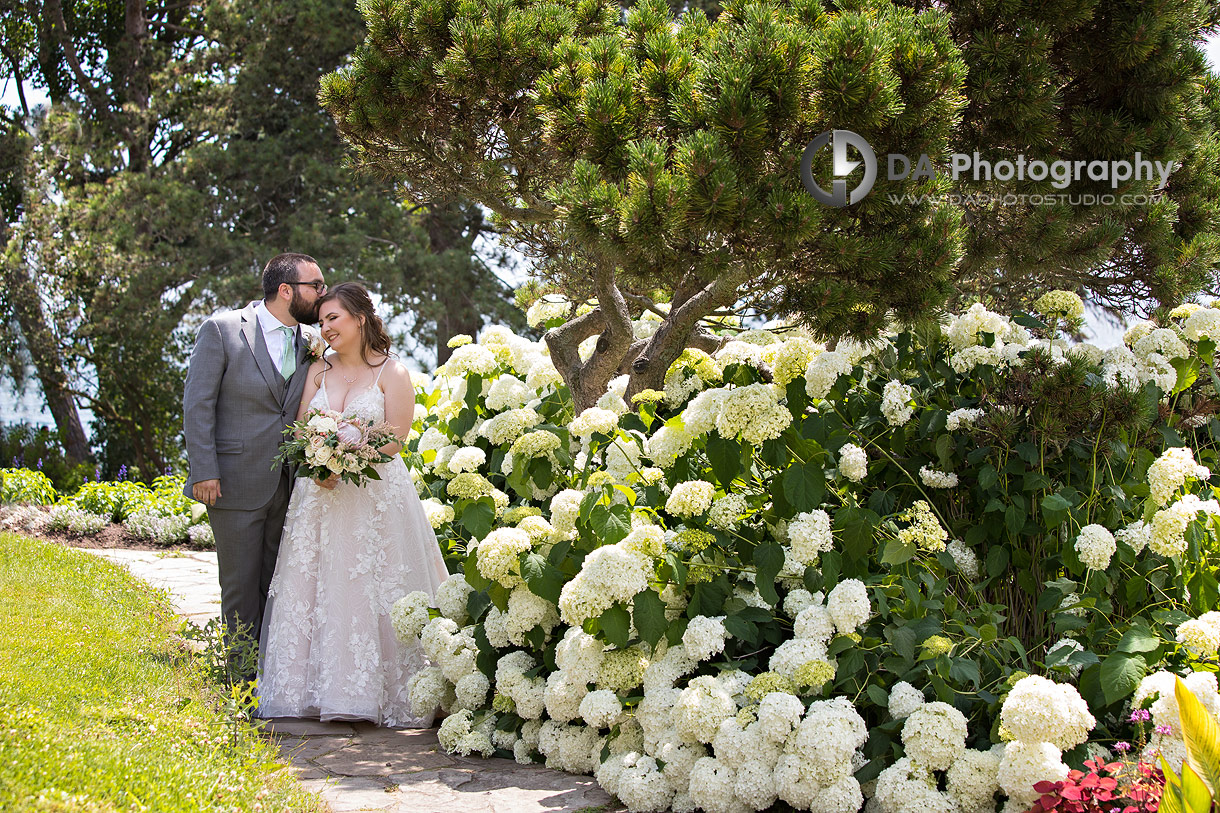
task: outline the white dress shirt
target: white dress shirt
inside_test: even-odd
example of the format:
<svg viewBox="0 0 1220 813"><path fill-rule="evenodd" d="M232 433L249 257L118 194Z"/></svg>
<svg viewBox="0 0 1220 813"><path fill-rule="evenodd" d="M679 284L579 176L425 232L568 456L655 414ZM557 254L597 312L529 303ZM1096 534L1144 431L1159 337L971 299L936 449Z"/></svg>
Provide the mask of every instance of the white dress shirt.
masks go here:
<svg viewBox="0 0 1220 813"><path fill-rule="evenodd" d="M270 358L278 372L283 356L285 334L278 328L287 327L292 327L294 337L296 333L296 327L285 325L265 307L265 302L259 301L255 305L255 310Z"/></svg>

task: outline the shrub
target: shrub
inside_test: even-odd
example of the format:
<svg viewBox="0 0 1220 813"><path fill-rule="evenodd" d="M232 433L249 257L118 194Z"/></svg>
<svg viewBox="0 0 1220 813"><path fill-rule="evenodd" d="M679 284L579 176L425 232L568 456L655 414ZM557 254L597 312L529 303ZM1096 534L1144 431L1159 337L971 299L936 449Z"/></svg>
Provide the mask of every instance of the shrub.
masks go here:
<svg viewBox="0 0 1220 813"><path fill-rule="evenodd" d="M15 503L27 503L39 505L47 505L55 502L57 498L56 490L50 479L41 472L17 468L0 469L0 503L6 504Z"/></svg>
<svg viewBox="0 0 1220 813"><path fill-rule="evenodd" d="M27 468L42 472L49 477L60 493L71 493L94 474L94 465L87 463L74 465L66 456L56 430L23 423L0 426L0 464L8 464L15 468Z"/></svg>
<svg viewBox="0 0 1220 813"><path fill-rule="evenodd" d="M849 809L865 788L881 813L989 803L998 788L1030 804L1036 781L1062 779L1086 758L1084 739L1128 739L1131 695L1154 668L1189 671L1217 653L1217 506L1209 480L1215 463L1211 340L1187 311L1165 326L1138 325L1114 351L1065 344L1055 315L1006 318L975 306L935 331L906 332L869 346L843 342L831 350L797 331L728 333L715 357L690 349L670 369L663 392L626 393L626 378L615 380L597 406L577 416L542 346L495 328L453 353L432 393L419 396L420 418L407 452L443 547L462 554L461 573L437 595L440 618L409 625L434 663L412 685L422 713L434 702L461 711L444 738L455 749L485 751L484 735L500 750L567 770L590 772L634 809L729 809L731 799L763 810L777 798L797 807ZM1070 697L1047 690L1048 703L1017 702L1004 720L1005 699L1029 672L1075 684ZM1061 738L1034 739L1038 713L1063 707ZM624 679L628 663L640 664L641 676Z"/></svg>
<svg viewBox="0 0 1220 813"><path fill-rule="evenodd" d="M89 535L98 533L109 524L110 520L108 516L96 514L80 508L69 503L62 503L51 508L45 527L51 530L65 531L75 535Z"/></svg>

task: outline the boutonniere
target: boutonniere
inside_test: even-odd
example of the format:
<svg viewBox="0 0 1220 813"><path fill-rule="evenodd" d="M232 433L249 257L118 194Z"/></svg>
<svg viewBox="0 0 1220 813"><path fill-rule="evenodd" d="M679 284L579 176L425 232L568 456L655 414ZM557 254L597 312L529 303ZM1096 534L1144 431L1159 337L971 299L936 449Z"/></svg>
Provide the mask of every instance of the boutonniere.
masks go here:
<svg viewBox="0 0 1220 813"><path fill-rule="evenodd" d="M307 362L313 362L321 359L328 346L319 333L309 330L302 330L303 338L306 347L305 356Z"/></svg>

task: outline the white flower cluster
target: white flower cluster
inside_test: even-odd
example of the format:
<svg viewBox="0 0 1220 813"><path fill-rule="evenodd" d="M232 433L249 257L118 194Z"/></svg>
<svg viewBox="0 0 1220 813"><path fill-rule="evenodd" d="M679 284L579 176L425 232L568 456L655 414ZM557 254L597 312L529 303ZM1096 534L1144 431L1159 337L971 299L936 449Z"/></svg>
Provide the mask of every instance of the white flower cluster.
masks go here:
<svg viewBox="0 0 1220 813"><path fill-rule="evenodd" d="M881 410L889 425L895 427L904 425L914 416L914 408L910 405L913 398L913 388L896 380L891 380L884 386Z"/></svg>
<svg viewBox="0 0 1220 813"><path fill-rule="evenodd" d="M559 603L560 612L564 622L575 627L581 626L586 619L598 617L616 602L629 603L638 593L647 588L652 569L652 560L647 556L643 555L625 539L618 543L597 548L585 558L579 573L562 588Z"/></svg>
<svg viewBox="0 0 1220 813"><path fill-rule="evenodd" d="M951 348L958 351L974 346L986 344L983 334L991 334L992 342L1001 344L1008 328L1008 321L1005 317L990 311L980 303L976 303L964 312L951 318L944 332Z"/></svg>
<svg viewBox="0 0 1220 813"><path fill-rule="evenodd" d="M569 429L574 436L586 439L596 434L607 435L613 434L618 426L619 415L614 411L595 406L585 410L569 424Z"/></svg>
<svg viewBox="0 0 1220 813"><path fill-rule="evenodd" d="M1160 671L1143 678L1131 699L1132 709L1146 708L1150 711L1153 725L1167 727L1170 734L1152 738L1145 749L1144 757L1153 761L1158 750L1174 771L1179 773L1186 754L1175 687L1178 676L1166 671ZM1194 671L1181 678L1186 686L1213 716L1220 714L1220 695L1217 691L1217 678L1214 672Z"/></svg>
<svg viewBox="0 0 1220 813"><path fill-rule="evenodd" d="M646 442L646 453L654 463L664 469L672 468L677 458L684 454L689 450L694 439L693 435L685 430L678 422L671 421L656 431Z"/></svg>
<svg viewBox="0 0 1220 813"><path fill-rule="evenodd" d="M1148 547L1153 552L1166 557L1180 556L1186 551L1187 545L1185 534L1186 528L1202 512L1210 516L1220 514L1220 504L1214 499L1204 501L1192 494L1186 494L1182 498L1165 509L1157 512L1153 517L1149 532Z"/></svg>
<svg viewBox="0 0 1220 813"><path fill-rule="evenodd" d="M495 411L514 408L522 408L532 399L536 396L536 390L515 376L508 374L503 374L496 378L487 390L485 397L485 403L488 409Z"/></svg>
<svg viewBox="0 0 1220 813"><path fill-rule="evenodd" d="M1191 479L1206 480L1212 475L1208 468L1196 463L1192 450L1188 447L1169 448L1155 461L1148 467L1147 478L1150 489L1150 495L1157 505L1163 508L1167 506L1171 497Z"/></svg>
<svg viewBox="0 0 1220 813"><path fill-rule="evenodd" d="M166 546L179 543L188 538L188 529L191 524L191 516L182 514L164 515L154 510L137 510L129 515L123 522L124 526L137 537L148 539L155 544ZM101 526L96 525L96 519L92 519L91 527L97 526L95 530L73 532L94 533L108 523L108 518L102 518Z"/></svg>
<svg viewBox="0 0 1220 813"><path fill-rule="evenodd" d="M839 450L839 456L838 465L840 473L849 480L857 483L862 482L867 475L868 469L868 459L866 451L858 445L851 443L846 443Z"/></svg>
<svg viewBox="0 0 1220 813"><path fill-rule="evenodd" d="M955 431L960 428L973 426L976 422L982 418L985 413L982 409L972 408L962 408L954 410L947 415L946 422L946 430L951 431Z"/></svg>
<svg viewBox="0 0 1220 813"><path fill-rule="evenodd" d="M542 297L533 303L528 309L526 313L527 324L532 328L538 328L555 319L566 319L571 309L571 303L563 297Z"/></svg>
<svg viewBox="0 0 1220 813"><path fill-rule="evenodd" d="M725 616L713 617L699 615L691 619L682 637L682 641L688 655L697 661L706 661L714 655L721 653L724 649L728 633L724 624Z"/></svg>
<svg viewBox="0 0 1220 813"><path fill-rule="evenodd" d="M701 480L691 480L676 484L668 498L665 507L665 511L680 517L689 517L701 515L711 507L716 487L711 483Z"/></svg>
<svg viewBox="0 0 1220 813"><path fill-rule="evenodd" d="M442 503L438 500L430 497L421 501L426 516L430 525L434 529L438 529L453 521L455 517L455 511L452 506Z"/></svg>
<svg viewBox="0 0 1220 813"><path fill-rule="evenodd" d="M98 533L110 523L110 517L92 513L69 503L62 503L52 507L47 513L45 527L51 530L65 531L77 535L89 535ZM154 528L153 520L161 518L157 514L146 514L136 520L137 527L148 532L137 534L149 538L153 538ZM131 532L136 533L129 525ZM190 517L186 517L187 525ZM173 544L171 541L163 544Z"/></svg>
<svg viewBox="0 0 1220 813"><path fill-rule="evenodd" d="M208 522L203 522L190 526L187 530L188 539L193 546L198 548L207 549L214 548L215 544L214 534L213 530Z"/></svg>
<svg viewBox="0 0 1220 813"><path fill-rule="evenodd" d="M1082 563L1088 568L1094 570L1105 570L1108 566L1114 553L1117 549L1115 538L1105 527L1097 524L1091 524L1082 528L1074 543L1075 549Z"/></svg>
<svg viewBox="0 0 1220 813"><path fill-rule="evenodd" d="M1185 647L1196 657L1214 658L1220 648L1220 612L1213 611L1202 614L1199 618L1186 621L1179 625L1176 632L1176 641Z"/></svg>
<svg viewBox="0 0 1220 813"><path fill-rule="evenodd" d="M946 549L953 559L958 571L969 580L973 581L979 578L979 559L972 549L966 546L962 540L954 539L947 544Z"/></svg>
<svg viewBox="0 0 1220 813"><path fill-rule="evenodd" d="M805 374L814 355L823 350L822 346L817 344L805 336L792 336L794 337L767 346L764 352L764 361L771 366L774 382L781 387L786 387L788 383Z"/></svg>
<svg viewBox="0 0 1220 813"><path fill-rule="evenodd" d="M812 400L820 400L825 399L840 376L850 373L855 363L851 356L846 353L838 351L823 351L812 358L805 371L806 385L806 392Z"/></svg>
<svg viewBox="0 0 1220 813"><path fill-rule="evenodd" d="M396 636L404 645L418 642L419 638L430 619L429 611L432 601L425 591L414 591L394 602L391 609L390 620Z"/></svg>
<svg viewBox="0 0 1220 813"><path fill-rule="evenodd" d="M832 550L834 543L829 515L820 508L813 511L800 513L788 526L789 541L793 557L801 564L807 566L816 564L819 554Z"/></svg>
<svg viewBox="0 0 1220 813"><path fill-rule="evenodd" d="M739 435L748 443L757 446L767 440L779 437L792 421L792 416L788 409L780 405L775 391L765 384L752 384L747 386L733 388L718 400L719 411L715 418L716 431L723 437L734 438Z"/></svg>
<svg viewBox="0 0 1220 813"><path fill-rule="evenodd" d="M958 475L954 472L946 472L934 469L926 465L920 468L919 474L921 481L927 486L931 488L940 488L945 489L958 487L959 481Z"/></svg>
<svg viewBox="0 0 1220 813"><path fill-rule="evenodd" d="M714 527L723 530L732 530L740 524L740 518L748 512L749 508L745 497L739 494L729 494L715 500L708 512L708 523Z"/></svg>
<svg viewBox="0 0 1220 813"><path fill-rule="evenodd" d="M498 582L506 587L514 587L522 583L519 565L519 554L531 549L531 542L528 533L518 528L495 528L476 546L477 566L480 576Z"/></svg>
<svg viewBox="0 0 1220 813"><path fill-rule="evenodd" d="M999 769L999 783L1014 805L1030 806L1039 796L1032 786L1042 780L1056 781L1067 776L1068 768L1062 761L1062 752L1085 742L1096 721L1074 687L1032 675L1021 679L1013 687L1001 708L1001 724L1015 739L1007 744Z"/></svg>
<svg viewBox="0 0 1220 813"><path fill-rule="evenodd" d="M1189 340L1197 342L1206 339L1214 341L1220 340L1220 309L1212 308L1197 308L1187 317L1184 326L1184 334Z"/></svg>

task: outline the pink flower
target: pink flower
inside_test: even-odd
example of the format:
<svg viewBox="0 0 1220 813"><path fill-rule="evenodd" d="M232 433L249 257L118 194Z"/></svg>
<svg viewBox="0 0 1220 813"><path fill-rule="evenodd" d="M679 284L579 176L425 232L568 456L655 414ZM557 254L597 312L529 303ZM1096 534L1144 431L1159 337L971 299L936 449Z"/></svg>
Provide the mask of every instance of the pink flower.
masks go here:
<svg viewBox="0 0 1220 813"><path fill-rule="evenodd" d="M337 436L340 442L353 446L360 445L363 441L363 433L360 429L348 422L341 422L338 427Z"/></svg>

